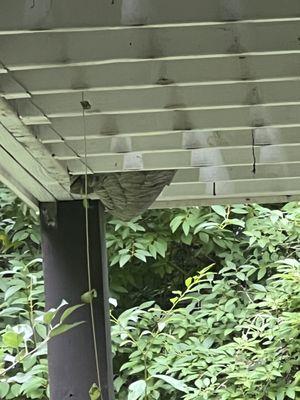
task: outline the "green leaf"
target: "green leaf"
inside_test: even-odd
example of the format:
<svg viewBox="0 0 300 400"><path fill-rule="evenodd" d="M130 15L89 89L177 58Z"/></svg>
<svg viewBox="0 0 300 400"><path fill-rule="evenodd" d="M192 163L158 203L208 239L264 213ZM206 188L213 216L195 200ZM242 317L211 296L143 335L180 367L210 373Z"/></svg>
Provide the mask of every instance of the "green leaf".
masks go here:
<svg viewBox="0 0 300 400"><path fill-rule="evenodd" d="M19 384L13 384L10 389L11 393L13 394L14 398L16 398L20 395L20 391L21 385Z"/></svg>
<svg viewBox="0 0 300 400"><path fill-rule="evenodd" d="M53 319L56 314L56 310L52 309L54 310L50 310L46 312L43 316L43 320L45 324L49 325Z"/></svg>
<svg viewBox="0 0 300 400"><path fill-rule="evenodd" d="M234 206L231 211L236 214L248 214L248 210L245 208L244 208L245 206L243 205L239 205L241 206Z"/></svg>
<svg viewBox="0 0 300 400"><path fill-rule="evenodd" d="M13 237L13 242L20 241L22 241L25 240L29 235L30 234L26 231L20 231L16 233L15 234Z"/></svg>
<svg viewBox="0 0 300 400"><path fill-rule="evenodd" d="M7 382L0 382L0 398L3 399L4 399L7 394L8 394L10 386L9 385Z"/></svg>
<svg viewBox="0 0 300 400"><path fill-rule="evenodd" d="M211 207L215 213L216 212L219 215L223 217L224 219L226 216L226 210L224 206L219 205L215 205Z"/></svg>
<svg viewBox="0 0 300 400"><path fill-rule="evenodd" d="M48 311L44 313L43 318L43 322L48 325L50 324L57 313L61 308L68 304L65 300L62 300L60 304L56 309L54 308L49 309Z"/></svg>
<svg viewBox="0 0 300 400"><path fill-rule="evenodd" d="M101 399L101 391L98 386L94 383L91 388L90 387L89 394L90 400L96 400Z"/></svg>
<svg viewBox="0 0 300 400"><path fill-rule="evenodd" d="M203 341L202 345L204 345L202 346L208 349L212 347L210 346L212 346L214 342L214 338L212 337L208 337Z"/></svg>
<svg viewBox="0 0 300 400"><path fill-rule="evenodd" d="M290 386L290 387L287 388L286 392L286 396L287 396L291 399L295 399L296 395L295 388Z"/></svg>
<svg viewBox="0 0 300 400"><path fill-rule="evenodd" d="M156 259L157 257L157 251L154 245L150 244L149 247L149 252L151 253L152 257Z"/></svg>
<svg viewBox="0 0 300 400"><path fill-rule="evenodd" d="M18 307L10 307L3 309L0 313L0 317L7 317L16 318L18 315L15 314L25 311L23 310L25 309Z"/></svg>
<svg viewBox="0 0 300 400"><path fill-rule="evenodd" d="M187 278L185 281L185 285L187 288L192 284L193 280L191 277Z"/></svg>
<svg viewBox="0 0 300 400"><path fill-rule="evenodd" d="M18 292L26 285L22 284L21 285L13 286L10 287L6 290L4 299L5 301L15 294L16 293Z"/></svg>
<svg viewBox="0 0 300 400"><path fill-rule="evenodd" d="M131 255L129 254L125 254L121 255L119 260L119 264L121 268L131 259Z"/></svg>
<svg viewBox="0 0 300 400"><path fill-rule="evenodd" d="M23 335L19 333L17 333L13 331L9 331L9 332L4 333L2 337L3 342L5 345L5 346L13 348L18 348L23 342Z"/></svg>
<svg viewBox="0 0 300 400"><path fill-rule="evenodd" d="M44 325L40 324L36 324L35 327L35 329L38 334L43 340L46 339L47 335L47 329Z"/></svg>
<svg viewBox="0 0 300 400"><path fill-rule="evenodd" d="M282 388L280 389L279 390L276 396L276 400L284 400L285 394L284 389Z"/></svg>
<svg viewBox="0 0 300 400"><path fill-rule="evenodd" d="M69 316L75 311L83 306L83 304L78 304L80 305L75 305L67 308L63 313L60 319L60 323L61 323Z"/></svg>
<svg viewBox="0 0 300 400"><path fill-rule="evenodd" d="M190 229L190 225L188 221L186 221L188 220L184 221L182 226L184 234L186 235L184 236L188 236Z"/></svg>
<svg viewBox="0 0 300 400"><path fill-rule="evenodd" d="M147 261L147 260L144 254L139 253L135 252L134 255L135 257L146 263Z"/></svg>
<svg viewBox="0 0 300 400"><path fill-rule="evenodd" d="M72 324L60 324L54 327L50 332L49 337L51 338L62 334L86 322L82 321L81 322L77 322Z"/></svg>
<svg viewBox="0 0 300 400"><path fill-rule="evenodd" d="M125 382L124 383L124 379L122 379L119 375L114 381L114 386L117 393L119 393L121 388Z"/></svg>
<svg viewBox="0 0 300 400"><path fill-rule="evenodd" d="M187 393L189 392L189 389L186 384L182 381L176 379L167 375L166 375L157 374L152 376L153 378L157 378L162 380L169 384L169 385L173 387L177 390L182 392Z"/></svg>
<svg viewBox="0 0 300 400"><path fill-rule="evenodd" d="M264 277L267 271L266 267L262 267L258 272L257 279L260 280Z"/></svg>
<svg viewBox="0 0 300 400"><path fill-rule="evenodd" d="M183 243L190 246L193 240L193 236L190 232L186 237L184 233L181 238L182 243Z"/></svg>
<svg viewBox="0 0 300 400"><path fill-rule="evenodd" d="M161 241L156 241L155 240L154 245L157 251L157 253L163 257L165 257L165 255L167 248L167 243L164 241L159 240Z"/></svg>
<svg viewBox="0 0 300 400"><path fill-rule="evenodd" d="M236 275L240 280L244 281L246 278L245 274L242 272L237 272Z"/></svg>
<svg viewBox="0 0 300 400"><path fill-rule="evenodd" d="M139 380L130 384L129 387L128 400L136 400L142 398L142 395L144 398L144 393L145 395L147 385L145 380Z"/></svg>
<svg viewBox="0 0 300 400"><path fill-rule="evenodd" d="M203 379L203 382L206 387L208 387L210 384L210 379L206 377L206 378Z"/></svg>
<svg viewBox="0 0 300 400"><path fill-rule="evenodd" d="M181 224L184 218L184 215L178 215L180 216L176 216L171 222L170 225L172 233L175 233L178 228Z"/></svg>
<svg viewBox="0 0 300 400"><path fill-rule="evenodd" d="M252 284L252 287L257 290L261 292L266 292L266 289L263 285L259 284Z"/></svg>
<svg viewBox="0 0 300 400"><path fill-rule="evenodd" d="M202 242L207 244L208 243L210 238L208 234L204 232L199 232L199 238Z"/></svg>

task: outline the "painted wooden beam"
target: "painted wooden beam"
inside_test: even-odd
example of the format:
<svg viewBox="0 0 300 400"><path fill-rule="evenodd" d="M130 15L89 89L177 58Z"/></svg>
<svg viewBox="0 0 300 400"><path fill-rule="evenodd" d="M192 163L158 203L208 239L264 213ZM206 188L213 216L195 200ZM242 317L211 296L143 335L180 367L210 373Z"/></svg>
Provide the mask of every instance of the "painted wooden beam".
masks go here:
<svg viewBox="0 0 300 400"><path fill-rule="evenodd" d="M71 32L44 32L32 34L1 35L0 47L1 61L11 71L33 68L48 67L64 64L73 64L100 62L106 63L110 60L118 61L172 58L185 58L218 55L226 56L232 54L262 53L299 52L299 21L275 21L271 22L245 23L241 24L229 23L225 25L174 26L131 29L125 28L121 30L103 30Z"/></svg>
<svg viewBox="0 0 300 400"><path fill-rule="evenodd" d="M257 204L285 203L300 200L300 194L293 195L276 193L276 194L273 193L269 195L257 195L241 196L243 195L237 196L214 196L198 197L190 198L182 200L182 199L163 200L159 199L149 208L156 209L172 208L191 207L196 207L212 205L221 204L221 205L248 204L259 203Z"/></svg>
<svg viewBox="0 0 300 400"><path fill-rule="evenodd" d="M33 2L29 0L11 0L3 3L0 18L1 31L21 32L30 30L70 28L78 27L82 28L100 26L113 26L151 24L165 24L239 20L249 19L254 20L260 19L291 18L300 17L300 8L298 0L290 0L286 2L279 0L245 0L241 1L235 0L211 0L204 2L197 0L185 0L183 8L181 0L125 0L112 2L101 0L63 0L48 0Z"/></svg>
<svg viewBox="0 0 300 400"><path fill-rule="evenodd" d="M54 136L55 132L49 126L47 139L45 136L43 142L52 155L62 160L83 157L86 148L88 156L106 155L122 153L149 152L159 152L173 150L228 147L233 148L237 146L251 146L254 138L255 146L294 144L299 144L300 126L299 127L283 128L267 127L239 130L205 130L177 131L162 133L150 133L142 135L117 135L100 137L95 139L91 138L87 139L86 147L82 137L78 137L78 140L63 140L59 137Z"/></svg>
<svg viewBox="0 0 300 400"><path fill-rule="evenodd" d="M217 196L228 197L232 197L237 196L242 197L253 196L251 197L259 196L286 195L298 195L300 198L300 177L295 178L267 179L251 180L229 181L223 181L212 183L179 183L171 185L165 188L158 199L158 201L164 200L165 201L189 199L205 197L213 197Z"/></svg>
<svg viewBox="0 0 300 400"><path fill-rule="evenodd" d="M154 152L133 153L112 155L92 156L88 156L87 160L88 166L93 173L124 171L133 170L184 169L194 167L248 165L254 162L252 146L237 147L233 148L206 148L191 150L181 150ZM295 145L275 145L260 147L255 146L255 160L256 164L263 164L298 163L300 159L300 144ZM82 160L70 159L66 162L70 173L77 175L85 173L82 167Z"/></svg>
<svg viewBox="0 0 300 400"><path fill-rule="evenodd" d="M133 89L142 86L146 88L160 86L175 86L188 83L206 85L247 81L256 82L262 80L281 80L299 78L300 58L300 53L285 53L279 54L229 55L225 57L220 56L204 58L175 59L139 60L135 62L125 61L118 63L113 63L98 65L71 66L67 63L63 63L57 68L46 68L31 70L15 71L13 75L32 95L79 92L86 91L92 91L112 88L117 90L128 87ZM12 91L5 94L16 95L16 90Z"/></svg>
<svg viewBox="0 0 300 400"><path fill-rule="evenodd" d="M38 211L38 201L55 201L55 199L51 193L46 190L39 181L21 166L18 161L1 146L0 147L0 181L8 187L20 198L32 208Z"/></svg>
<svg viewBox="0 0 300 400"><path fill-rule="evenodd" d="M92 138L96 138L102 135L131 134L137 134L155 132L159 133L162 132L196 130L215 130L252 128L264 126L283 127L288 127L299 126L300 122L300 105L290 104L292 105L268 105L238 106L230 108L222 108L202 109L192 108L181 110L137 110L134 112L125 112L117 114L105 113L95 113L86 117L86 135ZM69 140L76 139L82 135L82 119L79 117L57 118L51 120L53 129L62 137ZM35 127L37 132L42 132L44 128L43 125Z"/></svg>
<svg viewBox="0 0 300 400"><path fill-rule="evenodd" d="M87 115L99 112L108 112L117 113L121 111L146 110L180 109L191 108L227 107L241 105L270 104L300 103L300 76L298 79L266 82L249 82L223 83L212 85L201 85L189 84L178 86L158 86L150 88L120 89L115 90L89 91L84 94L91 106L91 110L87 110ZM36 95L29 99L22 99L14 101L14 106L23 122L29 125L43 123L44 118L47 123L49 119L78 116L82 115L82 108L80 103L82 96L81 92L56 94Z"/></svg>
<svg viewBox="0 0 300 400"><path fill-rule="evenodd" d="M14 111L4 99L0 100L1 124L0 122L1 144L8 154L11 154L28 173L41 183L54 198L71 199L72 197L69 193L69 177L67 171L49 152L36 138L31 130L22 123Z"/></svg>
<svg viewBox="0 0 300 400"><path fill-rule="evenodd" d="M211 182L225 181L246 180L266 179L289 178L295 178L300 177L300 162L296 163L266 164L256 165L255 174L253 172L253 164L234 166L222 166L202 167L178 170L173 180L172 184L179 183L188 183Z"/></svg>
<svg viewBox="0 0 300 400"><path fill-rule="evenodd" d="M0 97L2 97L8 100L12 99L29 98L31 97L27 90L20 84L14 79L10 73L5 73L7 74L0 74Z"/></svg>

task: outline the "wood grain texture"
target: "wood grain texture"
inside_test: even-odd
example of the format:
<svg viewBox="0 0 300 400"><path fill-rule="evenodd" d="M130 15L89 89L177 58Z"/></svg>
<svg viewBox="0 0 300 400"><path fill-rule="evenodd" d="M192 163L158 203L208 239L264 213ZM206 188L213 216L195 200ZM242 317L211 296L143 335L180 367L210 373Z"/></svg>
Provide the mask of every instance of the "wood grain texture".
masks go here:
<svg viewBox="0 0 300 400"><path fill-rule="evenodd" d="M0 104L1 122L0 126L1 132L1 145L5 148L7 152L13 155L21 166L39 181L56 198L71 199L68 189L69 185L69 178L66 170L52 157L47 149L37 140L33 134L19 119L12 109L5 100L0 100Z"/></svg>

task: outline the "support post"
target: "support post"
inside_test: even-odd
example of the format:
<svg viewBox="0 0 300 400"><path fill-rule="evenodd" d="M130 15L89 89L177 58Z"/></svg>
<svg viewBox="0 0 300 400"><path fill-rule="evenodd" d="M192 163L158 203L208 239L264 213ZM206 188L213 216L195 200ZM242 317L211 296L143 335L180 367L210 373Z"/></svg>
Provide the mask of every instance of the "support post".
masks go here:
<svg viewBox="0 0 300 400"><path fill-rule="evenodd" d="M40 204L42 235L42 249L43 253L46 299L46 308L57 307L64 298L71 305L80 304L82 294L88 291L88 286L85 229L85 210L82 201L63 201L56 203L44 203ZM50 400L89 400L89 390L93 384L98 382L97 377L90 309L88 305L79 309L70 318L70 322L85 321L85 323L65 333L50 340L48 347L50 390ZM92 288L97 291L97 296L94 300L94 316L97 341L97 351L100 369L102 400L110 400L114 398L109 314L108 285L103 206L99 201L90 201L89 206L89 226L91 274Z"/></svg>

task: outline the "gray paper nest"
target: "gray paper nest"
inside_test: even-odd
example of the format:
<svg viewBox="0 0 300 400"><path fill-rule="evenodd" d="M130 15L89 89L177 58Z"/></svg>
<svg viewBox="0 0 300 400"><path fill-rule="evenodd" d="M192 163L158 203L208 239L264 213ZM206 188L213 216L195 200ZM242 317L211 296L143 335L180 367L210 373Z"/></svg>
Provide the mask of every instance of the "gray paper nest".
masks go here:
<svg viewBox="0 0 300 400"><path fill-rule="evenodd" d="M161 170L157 171L134 171L103 174L88 175L88 194L96 194L109 212L117 218L127 221L141 214L150 207L162 191L165 186L170 184L176 172L175 170ZM71 183L71 192L75 194L83 194L85 186L85 176L73 177Z"/></svg>

